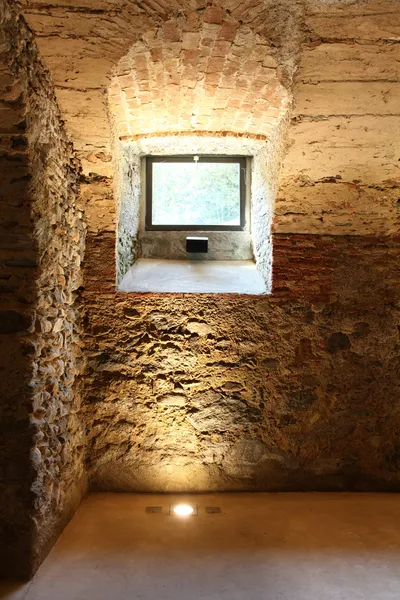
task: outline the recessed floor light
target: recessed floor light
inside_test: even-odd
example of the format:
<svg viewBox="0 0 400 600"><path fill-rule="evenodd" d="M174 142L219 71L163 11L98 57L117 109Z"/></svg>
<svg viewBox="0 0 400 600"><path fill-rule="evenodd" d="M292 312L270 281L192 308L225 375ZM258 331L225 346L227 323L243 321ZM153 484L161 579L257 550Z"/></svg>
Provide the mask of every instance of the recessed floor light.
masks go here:
<svg viewBox="0 0 400 600"><path fill-rule="evenodd" d="M193 505L183 503L181 504L172 505L171 507L171 511L170 511L172 515L185 518L186 517L197 515L197 507Z"/></svg>

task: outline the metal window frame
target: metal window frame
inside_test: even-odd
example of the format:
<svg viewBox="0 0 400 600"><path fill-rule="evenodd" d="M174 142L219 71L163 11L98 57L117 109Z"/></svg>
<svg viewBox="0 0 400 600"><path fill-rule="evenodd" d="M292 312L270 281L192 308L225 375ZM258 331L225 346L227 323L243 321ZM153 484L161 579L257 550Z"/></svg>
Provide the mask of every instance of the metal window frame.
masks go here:
<svg viewBox="0 0 400 600"><path fill-rule="evenodd" d="M145 157L146 173L146 198L145 229L151 231L218 231L243 231L246 226L246 180L247 160L247 156L197 155L194 154L190 155L175 155L159 156L153 155ZM199 156L199 162L212 163L237 163L240 167L240 225L157 225L152 223L152 194L153 172L153 163L162 162L194 162L194 156Z"/></svg>

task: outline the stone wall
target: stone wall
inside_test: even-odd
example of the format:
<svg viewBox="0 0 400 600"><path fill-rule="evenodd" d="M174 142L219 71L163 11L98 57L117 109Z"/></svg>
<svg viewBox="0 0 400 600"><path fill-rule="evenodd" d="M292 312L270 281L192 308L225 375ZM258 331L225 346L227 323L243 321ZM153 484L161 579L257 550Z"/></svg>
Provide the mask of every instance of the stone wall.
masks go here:
<svg viewBox="0 0 400 600"><path fill-rule="evenodd" d="M400 417L396 400L400 391L399 368L399 294L396 280L399 267L399 242L390 238L299 235L274 235L273 294L265 297L134 294L114 294L112 278L99 284L98 272L104 273L106 259L111 271L114 255L112 239L102 247L102 266L98 262L97 250L88 248L86 290L88 349L87 417L89 421L89 473L92 489L127 491L277 490L400 490L398 433Z"/></svg>
<svg viewBox="0 0 400 600"><path fill-rule="evenodd" d="M31 375L28 345L24 345L33 317L34 290L36 273L36 256L29 214L30 193L29 188L29 160L28 143L25 133L25 107L21 99L23 84L19 82L13 63L13 43L7 28L11 14L3 1L0 5L0 53L0 76L2 100L0 110L1 153L0 164L0 225L1 229L0 240L1 265L0 278L0 411L1 432L0 453L0 524L1 549L0 553L1 575L15 572L14 564L17 559L27 568L30 551L31 522L29 512L32 505L30 486L33 479L33 471L29 456L32 443L29 427L29 408L24 401L29 393L29 383Z"/></svg>
<svg viewBox="0 0 400 600"><path fill-rule="evenodd" d="M83 253L84 227L81 211L77 205L79 164L64 132L48 74L41 64L32 34L11 3L0 0L1 57L0 70L1 95L0 118L1 168L0 305L1 439L0 518L0 574L9 577L26 577L36 569L80 501L86 487L86 477L83 466L84 432L80 416L80 389L78 378L82 368L79 315L76 308L77 291L80 285L80 261Z"/></svg>
<svg viewBox="0 0 400 600"><path fill-rule="evenodd" d="M0 575L27 576L35 570L84 495L89 477L92 489L130 491L267 490L400 490L399 396L399 164L398 160L400 13L398 0L342 1L260 0L230 1L178 0L137 3L133 0L0 0L0 374L0 538ZM274 221L272 295L258 297L116 293L116 234L121 191L116 175L121 169L120 143L135 143L144 134L177 133L182 135L195 132L246 135L266 145L277 135L274 163L269 164L269 209L279 182ZM84 280L80 274L86 225L77 200L80 165L64 131L63 120L83 165L81 192L88 232ZM287 127L276 127L293 104L286 159L278 179ZM82 328L86 337L86 388L82 405ZM77 302L82 289L86 318L82 321ZM135 245L126 239L127 265ZM31 30L15 12L20 5ZM268 258L271 237L264 239Z"/></svg>
<svg viewBox="0 0 400 600"><path fill-rule="evenodd" d="M272 296L260 298L116 294L114 285L115 231L96 214L96 235L89 236L86 263L85 292L88 348L87 419L93 423L89 428L89 475L93 489L138 491L249 489L398 490L398 398L399 324L397 285L399 228L397 164L394 133L398 120L391 98L398 88L398 1L304 4L303 41L300 54L286 43L285 50L300 65L294 83L295 107L276 205L273 244ZM95 215L96 197L87 197ZM376 104L370 102L372 89L377 96ZM270 8L263 6L265 23Z"/></svg>

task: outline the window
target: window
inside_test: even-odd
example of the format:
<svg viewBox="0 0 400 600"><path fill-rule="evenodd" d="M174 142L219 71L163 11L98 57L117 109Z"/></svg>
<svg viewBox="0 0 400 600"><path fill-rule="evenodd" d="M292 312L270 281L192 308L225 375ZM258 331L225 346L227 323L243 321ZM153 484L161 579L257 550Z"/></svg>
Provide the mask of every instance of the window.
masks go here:
<svg viewBox="0 0 400 600"><path fill-rule="evenodd" d="M245 228L246 170L246 157L201 156L191 155L189 156L147 156L146 161L146 215L145 224L146 230L223 230L240 231Z"/></svg>

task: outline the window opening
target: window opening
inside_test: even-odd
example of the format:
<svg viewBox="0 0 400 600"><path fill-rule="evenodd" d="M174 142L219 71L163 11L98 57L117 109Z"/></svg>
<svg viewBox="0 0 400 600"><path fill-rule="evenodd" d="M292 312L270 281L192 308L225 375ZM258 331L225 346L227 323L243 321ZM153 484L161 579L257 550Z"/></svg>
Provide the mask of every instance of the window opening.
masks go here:
<svg viewBox="0 0 400 600"><path fill-rule="evenodd" d="M234 156L209 156L188 155L184 156L146 156L146 214L145 225L147 230L224 230L239 231L245 229L246 173L246 157Z"/></svg>

